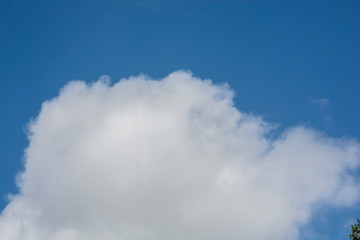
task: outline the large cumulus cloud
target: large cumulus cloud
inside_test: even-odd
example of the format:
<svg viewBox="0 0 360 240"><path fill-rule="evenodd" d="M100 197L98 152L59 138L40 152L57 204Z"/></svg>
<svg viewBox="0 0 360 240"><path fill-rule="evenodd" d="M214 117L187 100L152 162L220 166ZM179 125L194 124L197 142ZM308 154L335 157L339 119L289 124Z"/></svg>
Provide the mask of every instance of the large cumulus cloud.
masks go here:
<svg viewBox="0 0 360 240"><path fill-rule="evenodd" d="M19 193L11 197L9 203L0 216L0 235L2 240L169 240L267 239L272 240L296 239L299 227L309 222L313 208L320 204L349 205L357 201L359 194L358 182L351 173L359 164L359 144L355 141L329 138L314 130L303 127L294 127L287 130L277 139L267 138L272 127L257 117L240 112L233 106L233 92L225 85L215 85L211 81L195 78L189 72L178 71L160 80L152 80L145 76L130 77L111 86L106 76L91 85L77 80L67 84L56 98L44 102L37 118L29 126L29 145L25 153L25 169L18 177Z"/></svg>

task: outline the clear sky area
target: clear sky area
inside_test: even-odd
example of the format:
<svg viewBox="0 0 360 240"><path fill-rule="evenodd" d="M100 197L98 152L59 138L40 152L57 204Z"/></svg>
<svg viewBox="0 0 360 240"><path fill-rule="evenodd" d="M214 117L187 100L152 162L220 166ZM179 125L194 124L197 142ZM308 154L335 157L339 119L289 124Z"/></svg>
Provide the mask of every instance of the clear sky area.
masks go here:
<svg viewBox="0 0 360 240"><path fill-rule="evenodd" d="M350 226L360 215L360 153L360 2L355 0L301 1L270 0L210 1L151 0L89 1L0 0L0 211L8 205L31 206L31 200L46 213L43 221L54 220L43 233L41 220L30 226L17 227L7 216L20 207L9 207L9 212L0 214L0 234L17 237L8 239L74 239L88 239L80 230L93 225L74 216L82 225L74 224L59 212L48 210L57 205L49 198L51 190L38 190L53 178L43 173L55 168L63 169L68 155L73 159L82 158L79 149L87 144L98 146L102 144L80 140L69 146L64 143L100 134L107 141L106 131L93 132L94 127L79 131L68 127L51 135L60 120L76 118L82 126L99 126L101 121L112 122L109 114L117 111L116 101L123 103L123 109L131 108L136 102L155 103L137 113L155 123L145 129L158 129L154 126L161 121L169 133L179 137L162 142L162 137L157 138L161 147L169 143L169 148L189 149L194 146L219 157L204 163L189 163L175 160L179 170L191 168L203 177L193 178L184 173L193 184L182 185L176 181L184 176L176 173L168 185L161 183L151 173L166 177L172 175L151 170L165 165L156 162L143 173L137 173L146 180L133 183L126 177L124 188L136 190L110 189L123 193L106 199L121 199L138 194L128 203L143 211L148 219L169 217L156 223L137 222L137 214L129 213L128 217L116 218L109 214L92 213L105 222L110 218L127 228L103 233L98 229L92 234L100 239L123 239L169 239L209 240L206 230L216 239L246 239L246 235L234 229L242 224L253 223L254 232L271 222L280 222L269 229L264 228L263 234L278 239L325 240L346 239L351 232ZM224 176L220 182L235 189L247 189L240 193L233 189L226 199L222 193L214 192L205 201L213 209L222 209L218 203L223 200L231 209L216 210L211 214L204 209L205 219L223 219L224 226L200 219L203 215L195 203L195 193L179 190L175 186L203 186L213 176ZM140 140L148 137L152 143L154 133L144 129L145 135L129 135L139 146L131 152L121 153L108 146L104 159L131 158L141 151L149 151L149 159L158 159L159 150L152 155L158 145L151 148ZM167 212L176 209L178 198L192 206L180 215L185 219L183 235L177 236L177 217L153 214L149 209L158 207L148 202L140 202L140 198L152 199L158 196L165 202L159 209ZM81 175L88 164L68 161L68 169L51 174L62 176L54 180L53 190L69 176L68 184L72 185L82 181L96 185L76 176ZM181 125L183 116L176 110L194 113L189 121L202 116L188 140L181 142L182 132L172 127L175 123ZM240 169L224 173L217 159L233 159L236 154L245 159ZM258 213L256 200L244 199L243 195L256 196L270 206L263 210L264 216ZM71 193L64 191L59 196L72 195L92 199L97 198L74 187ZM230 124L239 118L246 123L246 138L241 129ZM165 201L163 191L169 187L179 197ZM184 159L196 159L203 154L184 151ZM156 190L151 194L138 186L145 181ZM118 123L127 126L124 119L134 113L123 115L121 111ZM62 210L76 212L77 205L68 204ZM138 76L133 82L129 80L129 86L118 80ZM101 198L88 206L101 206L106 201ZM73 84L66 85L73 80L82 80L90 85ZM52 230L60 226L73 226L73 230ZM35 238L25 234L28 228L35 229ZM201 164L215 170L203 174ZM93 178L106 178L109 174L95 173ZM57 152L70 152L63 158L55 156ZM106 107L88 106L90 100ZM172 229L162 235L156 231L163 228ZM265 215L269 208L280 210L269 213L269 220ZM89 108L95 112L77 116ZM235 185L236 179L243 179L244 185ZM167 102L166 106L153 107L159 102ZM255 217L244 210L253 208ZM174 152L164 152L162 156L173 156ZM80 174L70 175L78 166ZM309 175L313 168L320 174ZM144 227L140 235L137 223ZM99 189L110 185L106 180ZM196 113L191 112L194 106L199 107ZM262 239L259 232L253 239ZM150 79L157 79L159 84L152 83ZM58 96L53 102L42 103ZM146 123L138 122L134 129ZM206 132L206 138L196 138ZM61 109L54 116L53 109ZM228 132L240 134L230 137ZM296 159L297 164L290 163L292 158ZM256 173L263 173L264 177L257 177ZM237 117L238 111L246 118ZM118 175L125 176L129 169ZM96 151L89 158L99 155ZM55 162L47 163L54 156ZM98 85L92 84L100 78ZM156 116L167 116L159 120ZM210 124L209 119L219 125ZM118 129L120 135L125 132Z"/></svg>

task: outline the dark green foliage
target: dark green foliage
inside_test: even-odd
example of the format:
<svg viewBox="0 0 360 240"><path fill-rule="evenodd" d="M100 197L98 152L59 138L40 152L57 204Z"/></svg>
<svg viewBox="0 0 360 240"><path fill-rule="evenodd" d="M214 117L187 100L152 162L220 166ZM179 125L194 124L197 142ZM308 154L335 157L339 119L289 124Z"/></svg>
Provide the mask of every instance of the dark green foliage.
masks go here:
<svg viewBox="0 0 360 240"><path fill-rule="evenodd" d="M360 240L360 220L358 219L357 218L358 223L351 226L352 230L352 234L348 237L352 240Z"/></svg>

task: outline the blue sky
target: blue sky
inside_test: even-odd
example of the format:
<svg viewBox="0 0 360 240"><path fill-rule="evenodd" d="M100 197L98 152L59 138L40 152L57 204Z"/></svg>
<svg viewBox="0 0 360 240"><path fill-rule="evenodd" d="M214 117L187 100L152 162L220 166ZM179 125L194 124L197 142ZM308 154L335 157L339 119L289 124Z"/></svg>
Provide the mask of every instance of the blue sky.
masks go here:
<svg viewBox="0 0 360 240"><path fill-rule="evenodd" d="M124 1L46 1L0 0L0 109L2 113L0 120L0 210L6 206L5 194L16 192L15 174L23 168L23 153L28 143L24 130L29 121L39 113L42 102L56 96L60 88L71 80L78 79L90 82L105 74L115 81L121 78L144 73L154 78L161 78L176 70L183 69L192 71L196 77L212 79L216 83L227 82L236 93L235 102L238 109L260 115L269 122L278 124L280 129L296 125L304 125L318 129L331 137L348 137L360 140L360 93L360 3L356 1L261 1L180 1L146 0ZM300 239L311 239L309 235L319 235L323 239L347 238L349 220L360 217L360 207L340 208L320 206L306 230L302 231ZM359 170L354 173L360 176Z"/></svg>

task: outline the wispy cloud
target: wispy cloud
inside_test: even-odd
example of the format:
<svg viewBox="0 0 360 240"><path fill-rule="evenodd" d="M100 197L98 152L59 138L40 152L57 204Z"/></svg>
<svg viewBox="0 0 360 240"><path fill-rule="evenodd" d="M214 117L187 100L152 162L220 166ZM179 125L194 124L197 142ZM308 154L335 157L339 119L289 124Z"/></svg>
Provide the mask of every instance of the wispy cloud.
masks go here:
<svg viewBox="0 0 360 240"><path fill-rule="evenodd" d="M331 114L330 101L328 98L318 98L313 100L312 99L312 103L318 108L321 115L322 120L326 122L332 122L333 120L333 118Z"/></svg>
<svg viewBox="0 0 360 240"><path fill-rule="evenodd" d="M316 98L318 99L314 99L312 102L318 106L318 107L323 108L329 108L330 100L326 98Z"/></svg>
<svg viewBox="0 0 360 240"><path fill-rule="evenodd" d="M347 206L355 203L359 196L358 182L349 171L358 167L360 147L358 142L345 139L331 139L314 130L300 126L287 129L278 139L267 139L268 125L259 118L244 113L235 108L232 100L233 92L226 85L221 86L193 77L191 73L178 71L160 80L153 80L144 76L123 79L111 87L106 77L90 85L80 81L71 82L62 89L58 97L43 103L40 114L29 128L29 146L26 150L25 170L19 178L20 193L12 198L0 217L0 235L2 240L96 240L100 239L163 240L210 240L227 239L280 240L297 239L299 228L310 220L313 206L324 203L339 206Z"/></svg>

